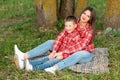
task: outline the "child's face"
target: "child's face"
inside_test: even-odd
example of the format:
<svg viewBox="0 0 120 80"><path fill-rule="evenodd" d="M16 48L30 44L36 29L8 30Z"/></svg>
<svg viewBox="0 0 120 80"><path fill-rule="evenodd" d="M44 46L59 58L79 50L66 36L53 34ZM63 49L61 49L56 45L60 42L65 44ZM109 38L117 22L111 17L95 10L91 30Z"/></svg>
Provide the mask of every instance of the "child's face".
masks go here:
<svg viewBox="0 0 120 80"><path fill-rule="evenodd" d="M66 21L65 24L65 30L69 33L73 32L74 30L77 26L73 21Z"/></svg>
<svg viewBox="0 0 120 80"><path fill-rule="evenodd" d="M80 18L82 20L80 21L86 23L90 20L91 14L92 13L88 10L87 10L83 12Z"/></svg>

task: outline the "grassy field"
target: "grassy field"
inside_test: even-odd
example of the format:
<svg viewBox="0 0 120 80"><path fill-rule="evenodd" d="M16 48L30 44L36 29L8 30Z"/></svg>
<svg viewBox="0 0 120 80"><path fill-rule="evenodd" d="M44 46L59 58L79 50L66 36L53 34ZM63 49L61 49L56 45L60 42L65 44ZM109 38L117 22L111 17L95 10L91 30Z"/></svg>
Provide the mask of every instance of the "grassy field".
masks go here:
<svg viewBox="0 0 120 80"><path fill-rule="evenodd" d="M18 0L20 1L14 0L0 0L0 80L119 80L120 78L120 44L120 31L116 31L114 30L107 33L106 34L96 35L95 40L95 47L107 47L109 51L109 73L91 74L85 74L72 72L72 71L68 69L63 69L65 70L58 71L56 75L51 75L43 71L34 71L28 72L24 70L21 70L17 69L13 61L14 52L13 49L14 44L17 44L21 51L25 52L35 47L41 43L47 40L51 39L55 39L56 35L61 31L56 27L61 27L62 23L62 21L59 21L56 25L58 26L54 26L51 28L47 28L43 30L44 29L40 28L34 24L35 11L34 4L34 0ZM89 0L89 5L93 6L94 7L99 15L97 15L97 29L103 29L102 24L103 26L103 22L102 22L105 4L105 1L101 0ZM103 12L100 15L99 13ZM55 29L57 28L58 30Z"/></svg>

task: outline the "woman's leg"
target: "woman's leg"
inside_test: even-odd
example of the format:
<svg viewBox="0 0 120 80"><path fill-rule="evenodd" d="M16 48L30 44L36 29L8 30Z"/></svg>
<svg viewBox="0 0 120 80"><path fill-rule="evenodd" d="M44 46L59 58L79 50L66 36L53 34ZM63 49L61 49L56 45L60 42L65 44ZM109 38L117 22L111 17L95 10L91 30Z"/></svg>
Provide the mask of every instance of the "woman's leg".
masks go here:
<svg viewBox="0 0 120 80"><path fill-rule="evenodd" d="M60 70L64 68L75 64L79 62L90 62L88 61L92 60L92 55L93 57L92 53L91 53L87 51L83 50L84 51L79 51L73 54L67 58L63 60L56 64L56 65L58 68Z"/></svg>
<svg viewBox="0 0 120 80"><path fill-rule="evenodd" d="M86 58L82 59L78 62L76 63L85 63L91 61L93 57L93 54L91 52L91 56Z"/></svg>
<svg viewBox="0 0 120 80"><path fill-rule="evenodd" d="M63 60L62 60L56 64L52 67L48 68L45 69L46 72L50 72L54 74L55 74L55 70L60 70L67 67L75 64L79 62L86 62L91 60L92 58L92 53L91 53L87 51L83 50L84 51L79 51L73 54L67 58Z"/></svg>
<svg viewBox="0 0 120 80"><path fill-rule="evenodd" d="M28 58L31 58L39 56L45 54L48 50L52 50L54 40L49 40L43 43L31 50L27 52L28 56Z"/></svg>

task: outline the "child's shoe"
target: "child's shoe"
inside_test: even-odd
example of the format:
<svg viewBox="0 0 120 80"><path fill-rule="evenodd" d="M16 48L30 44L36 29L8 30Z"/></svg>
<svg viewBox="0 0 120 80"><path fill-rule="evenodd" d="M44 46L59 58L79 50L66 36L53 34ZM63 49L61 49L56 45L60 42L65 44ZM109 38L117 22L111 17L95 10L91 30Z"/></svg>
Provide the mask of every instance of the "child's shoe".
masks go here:
<svg viewBox="0 0 120 80"><path fill-rule="evenodd" d="M25 62L25 69L28 71L32 71L33 70L33 66L30 64L28 59L26 59Z"/></svg>
<svg viewBox="0 0 120 80"><path fill-rule="evenodd" d="M17 68L24 69L24 53L22 52L18 49L17 45L14 45L14 50L15 56L14 57L15 63L17 67Z"/></svg>

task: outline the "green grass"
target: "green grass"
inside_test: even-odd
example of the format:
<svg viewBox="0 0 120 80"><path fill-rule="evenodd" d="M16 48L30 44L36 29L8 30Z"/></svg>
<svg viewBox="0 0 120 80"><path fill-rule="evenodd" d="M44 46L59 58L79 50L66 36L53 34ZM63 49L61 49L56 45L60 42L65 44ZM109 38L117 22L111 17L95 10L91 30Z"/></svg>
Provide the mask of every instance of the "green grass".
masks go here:
<svg viewBox="0 0 120 80"><path fill-rule="evenodd" d="M21 51L25 52L35 47L45 41L51 39L55 39L56 35L60 32L62 25L63 21L61 20L53 27L44 29L44 30L38 26L34 25L34 18L35 14L34 5L34 0L18 0L20 1L12 0L0 0L0 80L119 80L120 72L120 57L119 59L120 53L120 44L119 46L120 41L120 37L119 35L115 36L117 33L108 34L104 35L105 34L100 35L96 35L95 40L95 47L107 47L109 51L109 68L110 72L109 73L91 74L85 74L72 72L72 71L68 69L63 69L65 70L58 71L56 75L48 75L50 74L43 72L45 71L34 71L28 72L24 70L20 70L16 68L15 64L13 62L14 51L13 48L14 44L17 44ZM96 8L100 13L102 6L99 5L99 7L96 5L100 3L97 2L97 0L93 4L91 0L90 1L89 3L94 7L98 7ZM56 26L58 26L57 29L59 30L56 30ZM97 26L100 26L100 24L97 24ZM102 0L98 0L100 1Z"/></svg>

